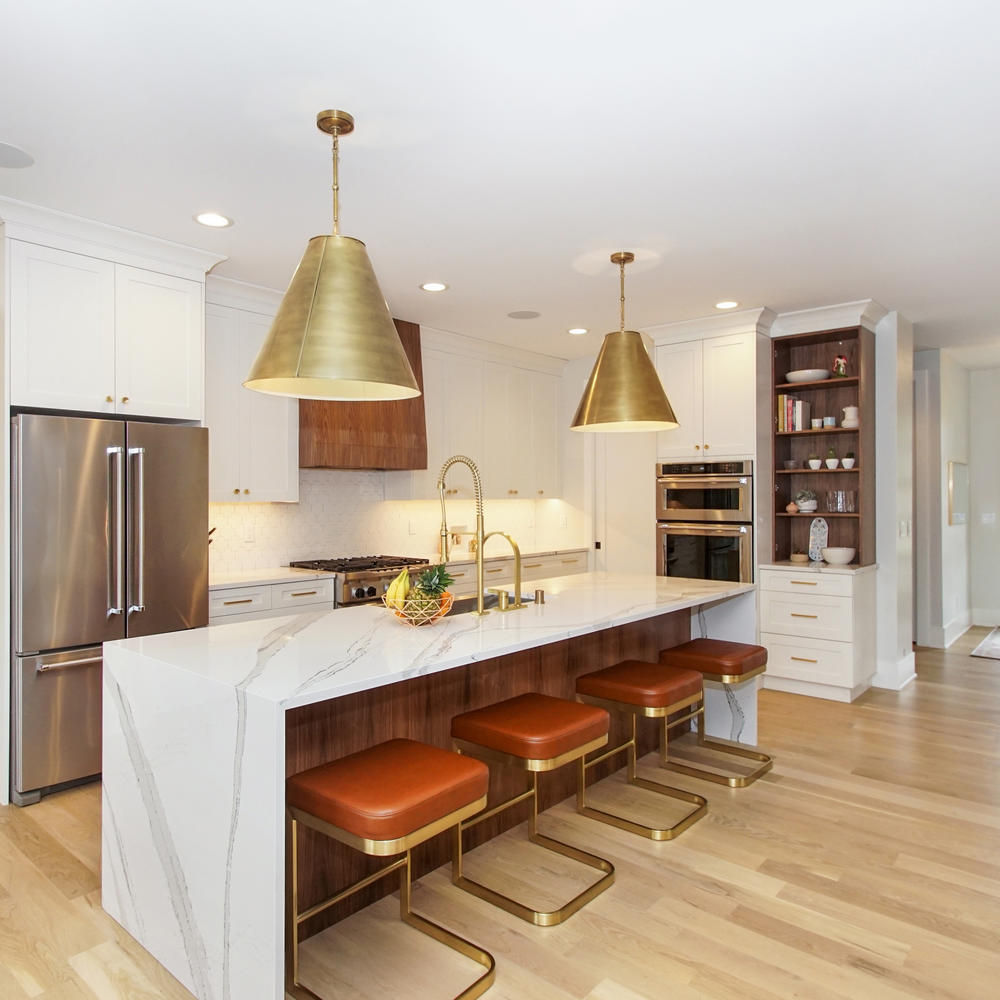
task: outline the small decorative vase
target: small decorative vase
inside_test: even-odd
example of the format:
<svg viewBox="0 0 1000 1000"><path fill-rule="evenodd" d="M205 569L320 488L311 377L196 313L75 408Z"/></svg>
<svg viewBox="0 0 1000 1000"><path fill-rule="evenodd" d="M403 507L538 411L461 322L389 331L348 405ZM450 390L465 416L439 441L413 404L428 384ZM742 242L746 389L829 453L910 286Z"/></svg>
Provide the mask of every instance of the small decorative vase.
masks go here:
<svg viewBox="0 0 1000 1000"><path fill-rule="evenodd" d="M842 464L844 469L853 469L855 464L856 460L855 458L846 458L842 460Z"/></svg>
<svg viewBox="0 0 1000 1000"><path fill-rule="evenodd" d="M838 468L839 462L839 458L826 458L825 462L828 469L834 469Z"/></svg>
<svg viewBox="0 0 1000 1000"><path fill-rule="evenodd" d="M821 461L818 459L811 459L807 461L810 469L815 470L819 470L822 465Z"/></svg>

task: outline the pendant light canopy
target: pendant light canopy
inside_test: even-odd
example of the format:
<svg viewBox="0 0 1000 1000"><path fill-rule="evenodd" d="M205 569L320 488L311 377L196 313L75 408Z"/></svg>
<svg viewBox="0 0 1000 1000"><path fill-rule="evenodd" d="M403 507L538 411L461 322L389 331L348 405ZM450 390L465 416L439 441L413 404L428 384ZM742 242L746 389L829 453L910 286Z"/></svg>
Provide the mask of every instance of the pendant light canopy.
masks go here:
<svg viewBox="0 0 1000 1000"><path fill-rule="evenodd" d="M621 432L670 430L677 427L678 423L653 364L647 352L640 333L625 330L625 309L624 276L625 265L635 259L633 252L621 251L611 255L610 261L620 266L620 329L606 335L570 428L579 431Z"/></svg>
<svg viewBox="0 0 1000 1000"><path fill-rule="evenodd" d="M318 128L333 137L333 234L311 238L294 274L263 345L243 386L256 391L308 399L347 400L386 400L410 398L421 394L363 243L339 233L339 137L354 130L354 118L344 111L328 110L317 114Z"/></svg>

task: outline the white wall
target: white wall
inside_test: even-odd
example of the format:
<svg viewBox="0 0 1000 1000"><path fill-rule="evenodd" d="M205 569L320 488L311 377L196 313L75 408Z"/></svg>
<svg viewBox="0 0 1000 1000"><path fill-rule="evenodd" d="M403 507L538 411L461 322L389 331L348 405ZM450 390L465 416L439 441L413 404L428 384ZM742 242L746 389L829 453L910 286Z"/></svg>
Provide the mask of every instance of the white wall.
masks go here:
<svg viewBox="0 0 1000 1000"><path fill-rule="evenodd" d="M970 374L945 351L917 351L914 355L914 370L926 372L928 390L927 413L917 413L918 437L917 478L924 478L927 491L918 488L918 496L926 495L930 509L921 520L927 530L918 534L917 545L929 547L918 559L917 588L923 591L920 602L928 607L929 621L917 620L917 642L940 648L946 648L967 629L971 620L969 538L968 525L948 525L948 463L969 461L969 412Z"/></svg>
<svg viewBox="0 0 1000 1000"><path fill-rule="evenodd" d="M898 690L915 678L915 660L912 649L913 631L912 561L913 435L913 325L894 311L877 323L875 340L876 362L875 388L876 410L876 560L879 566L877 580L877 667L873 680L873 686Z"/></svg>
<svg viewBox="0 0 1000 1000"><path fill-rule="evenodd" d="M969 434L970 492L970 588L973 625L1000 626L1000 573L996 570L1000 563L1000 528L996 522L1000 513L1000 470L998 436L1000 425L1000 368L970 372L970 411L972 415Z"/></svg>

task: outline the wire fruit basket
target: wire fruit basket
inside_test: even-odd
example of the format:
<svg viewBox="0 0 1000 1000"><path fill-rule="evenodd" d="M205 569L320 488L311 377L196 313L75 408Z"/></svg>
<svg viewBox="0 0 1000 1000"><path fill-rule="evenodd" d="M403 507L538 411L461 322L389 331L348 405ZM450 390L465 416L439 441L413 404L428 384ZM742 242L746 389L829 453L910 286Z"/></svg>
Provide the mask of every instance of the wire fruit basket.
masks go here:
<svg viewBox="0 0 1000 1000"><path fill-rule="evenodd" d="M396 617L410 625L417 627L425 625L432 624L449 613L452 607L454 598L450 592L444 591L441 595L440 603L436 606L432 605L424 608L407 608L404 601L404 607L400 609L389 603L385 594L382 598L382 602Z"/></svg>

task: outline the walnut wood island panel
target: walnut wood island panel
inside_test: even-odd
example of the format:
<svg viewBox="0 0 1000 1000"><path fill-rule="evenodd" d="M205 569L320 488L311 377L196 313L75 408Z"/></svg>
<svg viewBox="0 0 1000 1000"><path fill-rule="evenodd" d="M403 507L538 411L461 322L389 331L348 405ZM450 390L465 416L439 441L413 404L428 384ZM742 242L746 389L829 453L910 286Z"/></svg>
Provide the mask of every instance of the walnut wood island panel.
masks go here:
<svg viewBox="0 0 1000 1000"><path fill-rule="evenodd" d="M593 573L543 580L547 603L504 614L451 616L432 626L414 630L374 606L219 626L105 645L102 906L200 1000L283 997L284 780L287 775L398 735L447 747L451 715L530 690L573 698L575 677L626 657L655 658L659 649L688 639L692 609L709 607L711 620L753 622L753 586ZM307 838L303 851L303 881L317 897L365 868L367 860ZM545 807L571 793L574 775L567 769L541 782ZM435 868L448 858L448 838L437 838L415 856L419 872ZM483 828L483 838L525 818L516 812ZM490 794L499 796L516 777L498 776Z"/></svg>

